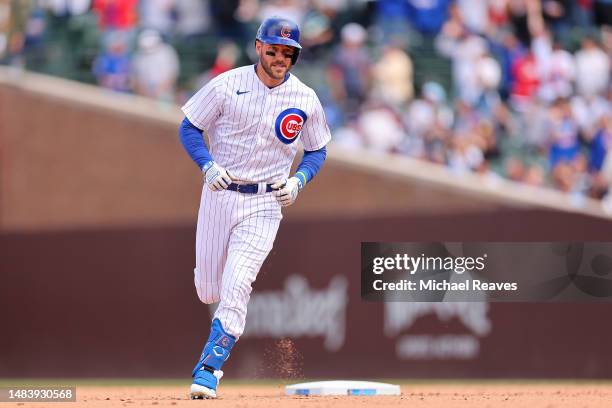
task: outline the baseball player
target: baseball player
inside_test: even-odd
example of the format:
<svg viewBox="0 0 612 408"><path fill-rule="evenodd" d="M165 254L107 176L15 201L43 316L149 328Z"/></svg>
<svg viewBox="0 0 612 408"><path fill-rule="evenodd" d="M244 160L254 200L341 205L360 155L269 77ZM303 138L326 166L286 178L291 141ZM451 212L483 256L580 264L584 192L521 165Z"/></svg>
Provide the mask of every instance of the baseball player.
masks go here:
<svg viewBox="0 0 612 408"><path fill-rule="evenodd" d="M322 107L314 91L288 72L297 61L300 51L298 26L290 20L274 17L265 20L258 29L255 46L259 59L257 64L233 69L214 78L193 96L182 108L186 117L180 127L180 137L184 148L204 173L205 184L202 192L197 227L196 246L195 285L200 300L206 304L220 302L213 317L209 338L192 373L191 399L216 398L217 385L222 375L221 368L244 330L248 303L253 283L273 244L282 215L280 207L294 204L299 193L318 172L326 157L326 145L331 138ZM294 175L289 177L290 169L298 148L298 139L303 144L304 156ZM203 131L208 134L209 146L204 143Z"/></svg>

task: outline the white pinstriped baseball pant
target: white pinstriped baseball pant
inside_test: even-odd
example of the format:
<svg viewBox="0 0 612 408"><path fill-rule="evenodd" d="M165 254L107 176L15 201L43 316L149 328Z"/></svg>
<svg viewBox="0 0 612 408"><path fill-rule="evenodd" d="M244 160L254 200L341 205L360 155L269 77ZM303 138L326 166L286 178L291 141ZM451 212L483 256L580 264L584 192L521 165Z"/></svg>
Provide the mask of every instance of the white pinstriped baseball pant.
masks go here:
<svg viewBox="0 0 612 408"><path fill-rule="evenodd" d="M219 191L212 191L204 184L201 198L196 235L196 266L194 270L194 281L199 298L205 304L220 302L213 318L218 318L227 332L238 339L243 333L246 321L247 307L253 283L264 261L271 250L282 217L281 207L271 193L257 194L246 194L227 190Z"/></svg>

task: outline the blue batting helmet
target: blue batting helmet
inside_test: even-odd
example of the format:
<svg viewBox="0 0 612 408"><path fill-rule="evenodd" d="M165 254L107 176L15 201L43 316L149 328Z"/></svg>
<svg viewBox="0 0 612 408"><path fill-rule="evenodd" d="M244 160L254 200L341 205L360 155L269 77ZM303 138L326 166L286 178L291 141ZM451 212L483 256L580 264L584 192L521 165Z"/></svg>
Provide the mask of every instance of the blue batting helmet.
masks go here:
<svg viewBox="0 0 612 408"><path fill-rule="evenodd" d="M257 32L256 39L266 44L283 45L289 46L294 48L294 54L292 60L293 66L297 61L300 51L302 47L299 43L300 31L298 25L291 20L280 17L270 17L262 22Z"/></svg>

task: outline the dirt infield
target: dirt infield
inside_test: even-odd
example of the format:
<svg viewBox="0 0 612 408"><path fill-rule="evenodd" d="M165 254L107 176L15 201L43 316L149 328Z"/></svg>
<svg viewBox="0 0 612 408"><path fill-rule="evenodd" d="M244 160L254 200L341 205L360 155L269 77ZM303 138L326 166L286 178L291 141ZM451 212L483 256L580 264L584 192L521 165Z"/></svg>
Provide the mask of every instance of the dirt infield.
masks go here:
<svg viewBox="0 0 612 408"><path fill-rule="evenodd" d="M77 386L77 403L32 403L10 404L31 407L51 406L52 408L69 407L103 408L152 406L159 407L192 407L213 406L217 408L239 407L269 408L284 407L307 408L339 407L354 408L374 406L391 407L437 408L462 407L479 408L516 407L541 408L584 408L612 407L612 383L536 383L496 382L494 383L441 384L401 383L403 395L396 397L290 397L284 395L284 384L252 385L232 383L224 385L220 389L220 397L216 400L189 400L187 395L188 385L136 386Z"/></svg>

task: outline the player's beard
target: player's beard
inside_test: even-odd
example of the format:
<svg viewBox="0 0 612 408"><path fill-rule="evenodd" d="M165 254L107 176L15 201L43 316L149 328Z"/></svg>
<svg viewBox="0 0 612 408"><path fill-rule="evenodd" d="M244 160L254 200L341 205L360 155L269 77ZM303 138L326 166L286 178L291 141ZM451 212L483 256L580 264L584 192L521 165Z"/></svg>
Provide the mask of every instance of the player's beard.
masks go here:
<svg viewBox="0 0 612 408"><path fill-rule="evenodd" d="M260 58L260 64L265 73L271 78L277 80L283 79L289 70L290 66L285 64L281 73L277 73L273 66L276 65L283 65L276 62L268 63L265 61L265 57L262 52L259 56Z"/></svg>

